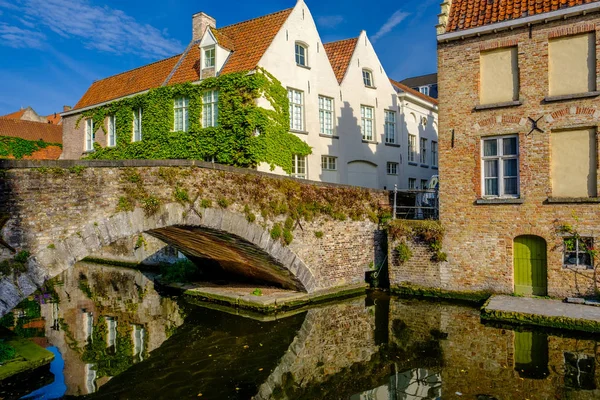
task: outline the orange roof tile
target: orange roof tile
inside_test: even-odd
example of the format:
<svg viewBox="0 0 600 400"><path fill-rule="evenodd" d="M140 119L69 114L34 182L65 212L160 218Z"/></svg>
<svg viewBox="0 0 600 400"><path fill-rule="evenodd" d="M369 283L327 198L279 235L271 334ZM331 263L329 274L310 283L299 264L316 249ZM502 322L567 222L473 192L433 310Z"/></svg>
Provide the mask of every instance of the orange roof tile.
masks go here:
<svg viewBox="0 0 600 400"><path fill-rule="evenodd" d="M59 126L47 123L29 121L3 118L0 118L0 136L16 137L28 140L36 141L40 139L48 143L58 143L62 144L62 126Z"/></svg>
<svg viewBox="0 0 600 400"><path fill-rule="evenodd" d="M27 109L22 109L20 110L6 115L0 116L0 118L17 119L21 119L23 115Z"/></svg>
<svg viewBox="0 0 600 400"><path fill-rule="evenodd" d="M163 60L94 82L84 95L75 106L74 109L78 109L98 104L161 86L165 81L179 60L180 54Z"/></svg>
<svg viewBox="0 0 600 400"><path fill-rule="evenodd" d="M235 44L233 40L229 37L215 28L210 27L211 31L211 32L215 37L217 41L220 46L233 51L235 50Z"/></svg>
<svg viewBox="0 0 600 400"><path fill-rule="evenodd" d="M446 27L446 32L451 32L484 26L491 24L549 12L584 4L592 3L600 1L600 0L453 0L451 6L450 14L448 23Z"/></svg>
<svg viewBox="0 0 600 400"><path fill-rule="evenodd" d="M342 82L357 44L358 38L353 38L324 44L324 47L339 84Z"/></svg>
<svg viewBox="0 0 600 400"><path fill-rule="evenodd" d="M439 101L436 99L428 96L403 84L394 80L390 79L390 82L397 88L403 91L411 94L426 101L435 105L439 105Z"/></svg>
<svg viewBox="0 0 600 400"><path fill-rule="evenodd" d="M168 80L169 85L187 82L199 81L200 77L200 50L198 46L198 42L194 43L190 43L180 58L175 70L171 72L172 76Z"/></svg>
<svg viewBox="0 0 600 400"><path fill-rule="evenodd" d="M62 153L62 148L57 146L49 146L45 148L36 151L29 156L23 156L23 159L30 160L28 159L35 160L55 160L59 159Z"/></svg>
<svg viewBox="0 0 600 400"><path fill-rule="evenodd" d="M50 124L59 125L62 119L60 115L61 114L55 113L45 117L48 121Z"/></svg>

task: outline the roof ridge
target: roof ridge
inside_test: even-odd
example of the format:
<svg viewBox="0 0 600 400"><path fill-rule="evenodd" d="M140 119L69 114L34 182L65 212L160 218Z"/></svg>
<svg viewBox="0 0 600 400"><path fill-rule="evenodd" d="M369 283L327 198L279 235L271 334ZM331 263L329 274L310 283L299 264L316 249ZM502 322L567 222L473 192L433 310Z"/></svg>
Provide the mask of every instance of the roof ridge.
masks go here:
<svg viewBox="0 0 600 400"><path fill-rule="evenodd" d="M394 80L394 79L388 77L391 83L399 89L405 92L421 98L429 102L434 105L438 105L440 101L436 99L413 89L406 85Z"/></svg>
<svg viewBox="0 0 600 400"><path fill-rule="evenodd" d="M278 14L290 11L294 9L294 7L290 8L289 8L257 17L248 20L242 21L232 24L218 28L214 28L218 31L222 29L230 28L239 25L257 20L263 18L269 17Z"/></svg>
<svg viewBox="0 0 600 400"><path fill-rule="evenodd" d="M109 76L108 77L93 81L93 83L99 82L122 75L126 73L128 73L147 67L178 57L179 57L184 54L182 53L166 58L147 64L128 70Z"/></svg>
<svg viewBox="0 0 600 400"><path fill-rule="evenodd" d="M358 40L359 38L359 36L355 37L344 39L339 40L325 43L322 44L325 45L334 44L346 41L354 40Z"/></svg>

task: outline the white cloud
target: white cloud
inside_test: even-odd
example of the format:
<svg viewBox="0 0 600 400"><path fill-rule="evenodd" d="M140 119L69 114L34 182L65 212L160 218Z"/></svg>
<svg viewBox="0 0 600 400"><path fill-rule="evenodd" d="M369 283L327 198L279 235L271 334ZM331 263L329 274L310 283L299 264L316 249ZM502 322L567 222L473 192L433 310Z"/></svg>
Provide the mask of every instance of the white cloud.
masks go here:
<svg viewBox="0 0 600 400"><path fill-rule="evenodd" d="M317 23L320 27L327 28L334 28L341 24L343 21L344 23L344 17L340 15L333 15L329 16L320 16L316 18Z"/></svg>
<svg viewBox="0 0 600 400"><path fill-rule="evenodd" d="M17 7L16 11L24 16L29 21L34 20L38 27L44 27L63 37L79 40L88 48L112 53L123 54L128 53L150 58L171 56L181 51L183 47L180 42L167 36L165 32L147 24L141 24L121 10L113 9L107 6L94 6L87 0L20 0L15 3L10 3L0 0L0 8L11 10Z"/></svg>
<svg viewBox="0 0 600 400"><path fill-rule="evenodd" d="M372 38L373 43L391 31L405 19L411 14L406 12L399 10L393 14Z"/></svg>
<svg viewBox="0 0 600 400"><path fill-rule="evenodd" d="M10 47L17 48L41 48L43 40L45 39L45 35L39 32L21 28L3 23L0 26L0 36L1 42Z"/></svg>

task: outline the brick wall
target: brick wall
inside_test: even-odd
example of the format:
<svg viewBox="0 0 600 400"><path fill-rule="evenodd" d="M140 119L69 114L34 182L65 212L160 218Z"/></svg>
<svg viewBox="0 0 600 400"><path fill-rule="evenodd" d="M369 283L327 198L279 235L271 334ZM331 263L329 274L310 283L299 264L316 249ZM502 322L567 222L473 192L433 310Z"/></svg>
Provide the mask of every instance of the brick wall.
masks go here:
<svg viewBox="0 0 600 400"><path fill-rule="evenodd" d="M433 254L430 250L428 245L420 241L416 241L411 238L399 238L389 242L388 251L389 258L388 262L390 285L392 287L404 284L410 284L425 287L438 288L441 284L441 277L440 273L443 263L432 261ZM408 260L404 262L399 262L397 246L401 243L405 243L412 252L412 257Z"/></svg>
<svg viewBox="0 0 600 400"><path fill-rule="evenodd" d="M544 99L548 94L548 39L560 34L595 29L597 41L600 35L598 28L598 13L585 16L520 28L509 31L439 44L438 52L440 103L440 206L441 220L446 230L444 250L449 255L449 264L443 267L448 279L442 283L442 288L452 290L488 290L505 293L513 293L513 240L519 235L536 235L545 239L548 246L548 295L560 297L592 294L594 290L594 275L592 271L582 270L575 271L563 268L562 239L556 232L557 225L568 223L575 226L581 235L595 237L596 244L600 243L600 204L585 204L574 202L555 204L548 201L551 196L550 132L554 130L573 128L597 128L600 117L598 97L545 103ZM522 204L477 205L477 200L481 198L481 138L486 135L518 134L520 151L520 188ZM517 44L520 73L520 100L523 105L475 111L479 101L479 51ZM539 127L545 131L528 134L531 128L530 117L536 120L541 117ZM600 54L600 47L597 42L597 53ZM576 213L579 223L572 217Z"/></svg>

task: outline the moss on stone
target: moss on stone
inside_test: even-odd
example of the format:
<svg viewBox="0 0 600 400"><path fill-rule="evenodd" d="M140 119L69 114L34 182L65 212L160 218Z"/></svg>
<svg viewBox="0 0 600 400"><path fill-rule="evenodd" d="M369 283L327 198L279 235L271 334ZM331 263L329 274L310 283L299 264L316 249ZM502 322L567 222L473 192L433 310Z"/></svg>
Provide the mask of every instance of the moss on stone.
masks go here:
<svg viewBox="0 0 600 400"><path fill-rule="evenodd" d="M392 293L403 296L431 298L439 299L456 300L481 305L489 299L492 293L485 291L449 291L437 288L428 288L415 285L405 284L395 286L390 289Z"/></svg>
<svg viewBox="0 0 600 400"><path fill-rule="evenodd" d="M577 319L573 318L548 316L525 313L496 310L489 310L484 306L481 313L481 318L485 320L505 322L521 325L529 325L547 327L596 333L600 331L600 322L597 321Z"/></svg>

